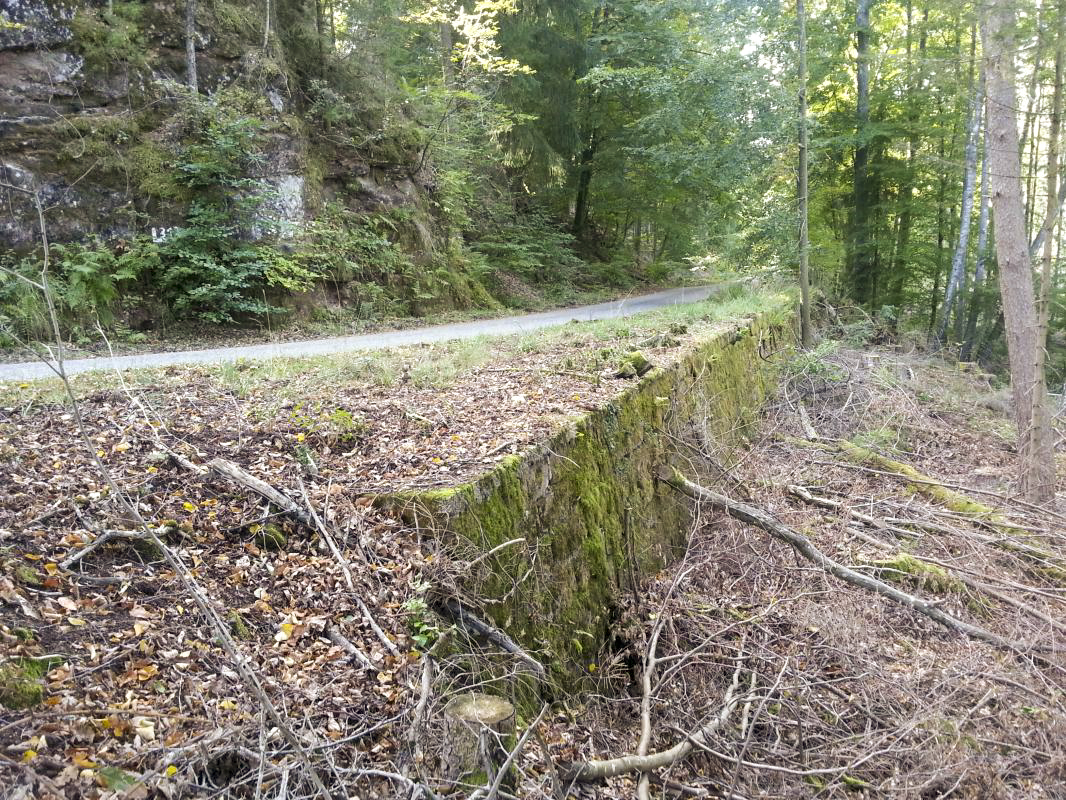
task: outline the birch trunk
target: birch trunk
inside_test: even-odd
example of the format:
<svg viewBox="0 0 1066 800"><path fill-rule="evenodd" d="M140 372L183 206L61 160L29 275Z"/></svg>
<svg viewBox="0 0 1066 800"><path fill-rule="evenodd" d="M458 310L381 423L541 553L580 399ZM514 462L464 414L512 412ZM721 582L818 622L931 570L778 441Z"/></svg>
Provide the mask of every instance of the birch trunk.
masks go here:
<svg viewBox="0 0 1066 800"><path fill-rule="evenodd" d="M984 76L982 72L973 97L965 154L965 162L958 238L946 287L944 300L935 337L936 346L940 346L945 340L952 312L955 306L956 296L963 282L968 250L976 176L977 154L977 145L980 128L984 86Z"/></svg>
<svg viewBox="0 0 1066 800"><path fill-rule="evenodd" d="M986 120L984 138L985 142L982 160L980 208L979 212L977 254L973 284L968 305L965 331L961 339L962 343L960 355L961 360L968 361L973 353L977 329L978 316L981 309L981 291L986 277L987 261L990 198L988 165L989 141L988 125Z"/></svg>

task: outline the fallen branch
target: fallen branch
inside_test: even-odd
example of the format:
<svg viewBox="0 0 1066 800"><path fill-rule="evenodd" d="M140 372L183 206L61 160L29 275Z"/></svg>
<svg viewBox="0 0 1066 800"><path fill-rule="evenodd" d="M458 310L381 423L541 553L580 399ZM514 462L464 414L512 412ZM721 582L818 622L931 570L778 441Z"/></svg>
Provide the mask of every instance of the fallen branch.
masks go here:
<svg viewBox="0 0 1066 800"><path fill-rule="evenodd" d="M611 759L572 763L561 767L560 774L566 783L595 781L633 772L645 773L672 765L685 758L694 750L705 745L710 736L725 724L740 701L736 691L739 685L742 663L738 661L731 683L724 696L722 710L696 732L686 737L672 748L648 755L632 755Z"/></svg>
<svg viewBox="0 0 1066 800"><path fill-rule="evenodd" d="M69 570L75 564L108 542L118 539L128 540L134 542L147 543L155 551L154 538L163 538L174 529L163 526L147 532L132 530L105 530L94 540L59 563L60 569ZM162 558L161 551L158 556Z"/></svg>
<svg viewBox="0 0 1066 800"><path fill-rule="evenodd" d="M461 627L474 634L482 636L528 665L540 679L545 680L547 676L545 667L530 655L516 643L504 632L482 620L460 603L452 599L444 598L439 601L440 607Z"/></svg>
<svg viewBox="0 0 1066 800"><path fill-rule="evenodd" d="M916 556L908 553L907 558L911 559L923 568L931 570L938 568L943 571L948 580L957 582L973 590L1012 607L1046 624L1062 633L1066 634L1066 624L1023 601L999 590L995 587L969 574L959 571L945 563L933 558ZM889 543L850 528L850 533L886 552L895 552L895 548Z"/></svg>
<svg viewBox="0 0 1066 800"><path fill-rule="evenodd" d="M921 598L902 591L891 585L849 568L831 559L814 546L807 537L777 521L761 509L738 502L689 481L675 470L665 481L679 491L696 500L707 502L743 522L760 528L775 538L792 546L795 551L831 575L861 588L875 592L902 605L909 607L947 628L1004 649L1020 652L1031 649L1014 643L990 631L954 617Z"/></svg>
<svg viewBox="0 0 1066 800"><path fill-rule="evenodd" d="M222 458L215 458L208 462L207 467L222 476L257 493L267 500L276 507L284 511L308 527L313 528L317 527L312 516L290 498L265 482L251 475L235 464Z"/></svg>
<svg viewBox="0 0 1066 800"><path fill-rule="evenodd" d="M796 485L789 485L787 489L789 493L809 504L828 509L841 511L871 527L882 530L889 530L898 535L913 539L914 534L909 531L891 526L885 522L874 517L857 511L849 507L843 502L817 496L804 487Z"/></svg>
<svg viewBox="0 0 1066 800"><path fill-rule="evenodd" d="M360 649L333 627L329 627L326 631L327 636L333 644L339 647L368 670L376 672L381 671L373 663Z"/></svg>
<svg viewBox="0 0 1066 800"><path fill-rule="evenodd" d="M848 507L843 502L817 496L802 486L790 485L786 488L789 493L812 505L832 510L845 511L851 516L872 527L881 530L887 530L898 536L909 538L914 534L901 526L909 526L937 533L965 536L992 547L1026 557L1041 567L1052 570L1062 570L1066 564L1052 553L1009 538L997 538L973 531L961 531L935 523L899 518L887 518L883 520L858 512Z"/></svg>

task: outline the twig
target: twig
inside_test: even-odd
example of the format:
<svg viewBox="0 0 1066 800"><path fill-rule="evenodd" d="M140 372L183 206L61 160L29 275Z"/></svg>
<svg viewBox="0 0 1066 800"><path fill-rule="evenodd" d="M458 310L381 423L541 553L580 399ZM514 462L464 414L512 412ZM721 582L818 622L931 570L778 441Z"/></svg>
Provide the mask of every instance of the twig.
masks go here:
<svg viewBox="0 0 1066 800"><path fill-rule="evenodd" d="M544 704L534 721L529 725L515 746L511 751L497 772L495 778L482 800L495 800L501 784L508 773L514 761L526 744L550 706ZM478 794L480 790L471 794L471 800Z"/></svg>
<svg viewBox="0 0 1066 800"><path fill-rule="evenodd" d="M523 537L519 537L502 543L494 547L488 551L480 555L466 565L466 569L468 570L487 558L504 549L512 545L525 542L527 540Z"/></svg>
<svg viewBox="0 0 1066 800"><path fill-rule="evenodd" d="M561 772L566 782L591 782L632 772L647 772L671 765L687 757L697 746L701 746L721 727L725 724L741 698L735 694L739 684L743 662L739 659L729 686L723 698L723 705L718 714L693 734L685 737L682 741L670 749L643 756L633 755L604 760L573 763L562 767Z"/></svg>
<svg viewBox="0 0 1066 800"><path fill-rule="evenodd" d="M326 629L326 634L332 643L339 647L346 652L368 670L376 672L380 671L366 655L355 645L332 626L331 626Z"/></svg>
<svg viewBox="0 0 1066 800"><path fill-rule="evenodd" d="M124 539L152 543L155 538L167 535L172 529L164 526L149 531L105 530L94 540L62 561L59 565L63 570L68 570L76 563L90 554L103 545L116 539Z"/></svg>
<svg viewBox="0 0 1066 800"><path fill-rule="evenodd" d="M356 597L356 601L360 608L365 618L377 637L391 654L396 658L400 658L400 653L397 647L388 637L380 626L376 622L369 609L361 598Z"/></svg>
<svg viewBox="0 0 1066 800"><path fill-rule="evenodd" d="M355 583L347 560L341 552L332 536L313 506L306 488L301 477L297 476L298 484L313 524L325 540L332 553L342 570L349 591L355 591Z"/></svg>

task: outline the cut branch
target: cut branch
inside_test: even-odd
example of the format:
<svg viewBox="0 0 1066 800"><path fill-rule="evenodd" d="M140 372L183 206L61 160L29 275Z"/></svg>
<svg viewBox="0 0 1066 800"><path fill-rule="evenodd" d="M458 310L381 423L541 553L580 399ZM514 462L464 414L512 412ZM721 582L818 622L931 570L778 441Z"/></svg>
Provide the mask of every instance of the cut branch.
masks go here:
<svg viewBox="0 0 1066 800"><path fill-rule="evenodd" d="M458 625L468 631L485 638L505 651L515 656L524 663L528 665L537 676L543 680L547 677L545 667L517 644L504 632L482 620L460 603L452 599L445 598L440 601L439 605Z"/></svg>
<svg viewBox="0 0 1066 800"><path fill-rule="evenodd" d="M740 701L740 697L736 693L740 679L742 662L738 662L730 684L723 698L723 705L719 713L697 731L669 749L646 755L632 755L611 759L572 763L561 767L560 775L566 783L595 781L633 772L645 773L672 765L688 756L694 749L701 748L715 732L725 724Z"/></svg>
<svg viewBox="0 0 1066 800"><path fill-rule="evenodd" d="M274 505L308 527L313 529L317 528L314 518L294 501L284 494L260 479L251 475L235 464L222 458L215 458L207 463L208 468L216 472L222 476L257 493Z"/></svg>

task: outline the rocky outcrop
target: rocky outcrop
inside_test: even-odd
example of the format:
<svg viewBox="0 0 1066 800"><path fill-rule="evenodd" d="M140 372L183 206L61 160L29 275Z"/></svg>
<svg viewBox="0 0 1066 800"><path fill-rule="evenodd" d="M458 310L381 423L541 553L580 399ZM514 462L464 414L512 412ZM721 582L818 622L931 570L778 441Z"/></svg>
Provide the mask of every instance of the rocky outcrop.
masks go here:
<svg viewBox="0 0 1066 800"><path fill-rule="evenodd" d="M159 234L181 223L184 205L163 186L169 165L168 143L176 134L177 95L184 80L183 4L172 0L114 3L110 13L106 5L48 0L0 0L0 181L38 191L47 210L50 236L57 241ZM399 207L414 209L411 240L416 250L433 246L424 208L425 190L401 164L375 168L356 152L332 153L297 107L295 77L289 72L282 42L263 52L259 5L241 1L199 5L197 59L200 93L208 95L238 84L263 97L263 133L257 142L261 155L249 177L259 181L263 198L252 233L286 236L298 230L324 201L337 201L360 210L377 211ZM40 240L31 197L0 189L0 246L27 250ZM291 0L287 14L307 13L302 0Z"/></svg>

